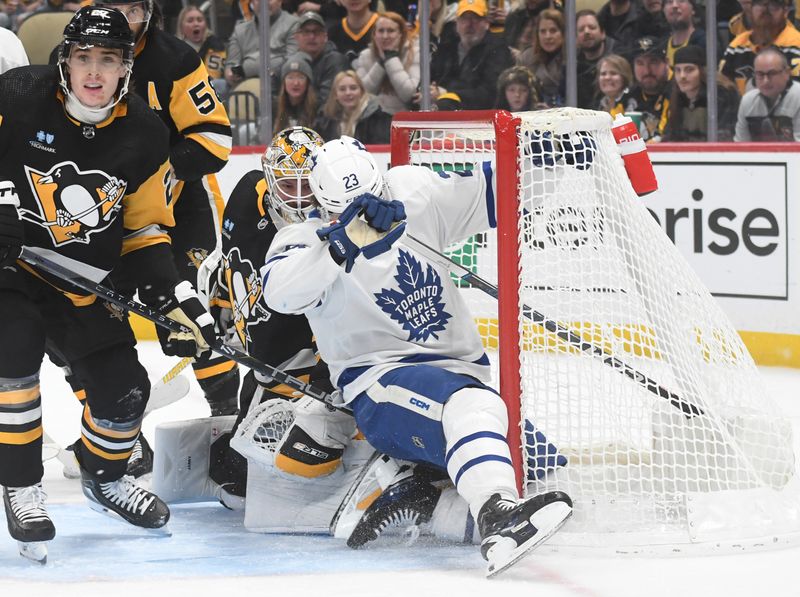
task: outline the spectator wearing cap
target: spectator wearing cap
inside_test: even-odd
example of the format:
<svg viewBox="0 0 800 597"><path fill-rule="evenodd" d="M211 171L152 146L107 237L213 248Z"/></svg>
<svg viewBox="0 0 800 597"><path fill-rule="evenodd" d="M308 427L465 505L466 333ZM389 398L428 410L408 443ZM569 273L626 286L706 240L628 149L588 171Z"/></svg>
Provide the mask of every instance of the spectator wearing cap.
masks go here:
<svg viewBox="0 0 800 597"><path fill-rule="evenodd" d="M329 38L334 44L339 52L343 53L348 60L348 64L352 64L358 56L367 46L371 38L371 32L378 18L377 14L370 9L370 0L338 0L348 13L339 21L330 26L328 30Z"/></svg>
<svg viewBox="0 0 800 597"><path fill-rule="evenodd" d="M237 24L228 42L224 76L229 86L234 86L244 79L259 77L260 69L259 30L258 19L260 0L250 0L250 5L254 18ZM276 80L287 56L296 53L297 47L294 35L298 22L298 18L282 10L280 0L267 0L269 4L270 24L270 33L269 37L270 55L269 70Z"/></svg>
<svg viewBox="0 0 800 597"><path fill-rule="evenodd" d="M674 79L670 101L670 115L664 134L664 141L700 142L708 140L707 118L708 114L705 49L690 45L679 49L675 54ZM733 141L739 97L733 83L721 74L717 76L718 120L718 141Z"/></svg>
<svg viewBox="0 0 800 597"><path fill-rule="evenodd" d="M720 66L720 72L735 82L740 94L753 87L753 65L756 54L763 48L773 44L783 52L791 69L792 79L800 80L800 33L788 19L793 0L752 0L752 30L744 32L733 40L725 51Z"/></svg>
<svg viewBox="0 0 800 597"><path fill-rule="evenodd" d="M622 45L627 45L631 43L639 36L638 24L640 17L645 13L641 0L609 0L598 10L598 16L601 24L607 35L613 38Z"/></svg>
<svg viewBox="0 0 800 597"><path fill-rule="evenodd" d="M630 88L633 77L630 65L624 57L610 53L599 61L597 71L597 80L598 98L594 108L600 111L608 112L613 117L626 112L636 111L638 106L636 101L630 94Z"/></svg>
<svg viewBox="0 0 800 597"><path fill-rule="evenodd" d="M431 96L439 109L488 109L494 104L497 80L501 72L512 65L511 53L502 37L489 35L488 8L485 0L459 0L456 23L458 39L441 44L433 55L431 63Z"/></svg>
<svg viewBox="0 0 800 597"><path fill-rule="evenodd" d="M752 0L739 0L738 3L741 7L741 11L730 18L728 24L729 31L732 39L752 29Z"/></svg>
<svg viewBox="0 0 800 597"><path fill-rule="evenodd" d="M343 54L337 51L335 45L329 41L324 19L317 12L304 12L299 18L298 26L294 36L297 43L298 53L307 60L311 67L313 74L313 86L320 104L324 104L329 94L333 80L336 74L349 68L349 63Z"/></svg>
<svg viewBox="0 0 800 597"><path fill-rule="evenodd" d="M357 73L351 69L336 74L331 92L321 114L317 119L313 128L327 141L336 139L343 135L351 136L366 144L385 144L389 142L391 122L391 115L382 111L376 98L368 93Z"/></svg>
<svg viewBox="0 0 800 597"><path fill-rule="evenodd" d="M313 73L311 67L305 58L298 53L288 58L281 70L280 87L273 111L274 117L273 134L292 126L313 127L317 116L319 105L316 93L313 86Z"/></svg>
<svg viewBox="0 0 800 597"><path fill-rule="evenodd" d="M540 13L537 23L533 46L520 54L517 60L518 64L529 68L534 75L540 100L549 107L556 107L564 104L564 98L560 93L564 71L564 51L565 27L563 14L556 10L548 9Z"/></svg>
<svg viewBox="0 0 800 597"><path fill-rule="evenodd" d="M420 66L416 40L409 40L406 20L399 14L392 12L380 13L373 30L371 43L359 56L354 67L369 93L376 95L383 111L391 114L412 108L412 100L417 91L420 79Z"/></svg>
<svg viewBox="0 0 800 597"><path fill-rule="evenodd" d="M525 66L514 66L507 69L500 74L497 85L497 96L495 107L513 112L528 111L537 109L539 103L533 75Z"/></svg>
<svg viewBox="0 0 800 597"><path fill-rule="evenodd" d="M696 5L696 0L664 0L664 14L671 31L666 43L666 50L667 60L670 66L674 66L674 55L678 49L691 45L706 48L706 34L704 29L696 28L694 24Z"/></svg>
<svg viewBox="0 0 800 597"><path fill-rule="evenodd" d="M633 64L635 85L631 92L631 96L637 103L636 111L642 112L642 125L640 129L642 137L645 141L654 142L660 140L666 126L669 115L669 69L663 44L655 37L643 37L636 41L630 54L630 58Z"/></svg>
<svg viewBox="0 0 800 597"><path fill-rule="evenodd" d="M749 91L743 96L739 108L734 141L785 142L800 141L800 84L790 78L790 68L783 53L776 48L768 47L759 52L754 61L754 77L756 88Z"/></svg>

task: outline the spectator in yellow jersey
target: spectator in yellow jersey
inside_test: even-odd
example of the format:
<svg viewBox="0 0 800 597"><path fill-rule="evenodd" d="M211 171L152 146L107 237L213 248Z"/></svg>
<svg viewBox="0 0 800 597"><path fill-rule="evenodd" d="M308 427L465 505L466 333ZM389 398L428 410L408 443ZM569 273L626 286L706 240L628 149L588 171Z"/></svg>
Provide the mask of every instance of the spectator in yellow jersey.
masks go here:
<svg viewBox="0 0 800 597"><path fill-rule="evenodd" d="M223 69L226 53L224 42L209 30L205 15L197 6L189 5L181 10L178 16L177 31L176 36L190 45L200 56L205 65L211 79L219 79L223 77Z"/></svg>
<svg viewBox="0 0 800 597"><path fill-rule="evenodd" d="M729 19L729 30L732 39L752 29L752 0L739 0L741 11Z"/></svg>
<svg viewBox="0 0 800 597"><path fill-rule="evenodd" d="M669 113L669 69L663 44L653 37L644 37L637 40L632 55L633 67L636 86L630 91L637 104L637 111L642 112L642 125L640 129L642 137L645 141L654 142L660 140L667 122Z"/></svg>
<svg viewBox="0 0 800 597"><path fill-rule="evenodd" d="M694 22L696 15L696 0L664 0L664 13L670 28L670 34L666 43L666 55L670 66L674 66L674 55L677 50L688 45L693 45L704 48L706 44L706 34L704 29L696 28Z"/></svg>
<svg viewBox="0 0 800 597"><path fill-rule="evenodd" d="M735 82L740 94L753 87L753 65L755 57L759 50L771 45L778 47L785 55L789 64L792 78L800 81L800 33L788 19L793 0L752 0L753 29L741 34L732 41L724 53L720 66L720 72Z"/></svg>

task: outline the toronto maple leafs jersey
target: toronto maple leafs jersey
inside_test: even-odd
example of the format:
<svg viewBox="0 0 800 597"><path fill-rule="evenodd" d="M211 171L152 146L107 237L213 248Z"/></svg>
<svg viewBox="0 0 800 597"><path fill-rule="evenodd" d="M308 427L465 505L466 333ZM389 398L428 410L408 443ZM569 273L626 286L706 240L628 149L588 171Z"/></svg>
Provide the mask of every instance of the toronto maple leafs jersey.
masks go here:
<svg viewBox="0 0 800 597"><path fill-rule="evenodd" d="M369 260L359 255L350 274L334 262L328 251L328 243L319 240L315 231L327 223L315 218L283 229L276 235L262 270L266 302L274 310L287 313L305 313L311 325L321 356L329 365L333 382L342 389L345 403L351 401L387 371L405 363L428 363L489 382L489 362L470 312L446 270L398 242L387 252ZM405 166L392 169L385 176L388 197L404 202L407 215L406 233L441 251L449 245L496 225L492 169L488 162L477 170L455 173L435 173L423 167Z"/></svg>
<svg viewBox="0 0 800 597"><path fill-rule="evenodd" d="M250 355L306 381L316 361L312 332L305 316L277 313L268 308L262 297L262 282L259 271L265 260L267 252L278 229L276 223L282 223L279 216L266 209L264 199L267 192L267 183L261 170L253 170L245 175L238 183L227 202L223 216L222 237L223 267L225 286L219 294L219 306L232 309L231 323L242 345ZM273 392L294 396L294 391L286 385L273 384L270 388Z"/></svg>
<svg viewBox="0 0 800 597"><path fill-rule="evenodd" d="M25 244L95 281L100 281L116 266L122 254L170 241L165 228L174 225L168 190L169 168L166 127L142 100L132 94L114 107L110 117L94 126L80 123L66 115L57 67L51 66L31 66L12 70L0 77L0 180L14 182L20 203L19 212L25 228Z"/></svg>

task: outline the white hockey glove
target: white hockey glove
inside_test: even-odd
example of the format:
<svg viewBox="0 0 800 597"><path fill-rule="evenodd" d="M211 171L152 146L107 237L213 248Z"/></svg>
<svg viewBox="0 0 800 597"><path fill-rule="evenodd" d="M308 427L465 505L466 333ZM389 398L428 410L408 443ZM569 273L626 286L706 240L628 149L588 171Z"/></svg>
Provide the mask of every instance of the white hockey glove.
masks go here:
<svg viewBox="0 0 800 597"><path fill-rule="evenodd" d="M337 222L317 230L318 237L329 242L331 256L339 264L345 264L345 272L350 272L357 257L362 254L369 260L389 250L405 231L405 211L402 203L395 201L387 201L370 194L366 194L356 198L344 211Z"/></svg>
<svg viewBox="0 0 800 597"><path fill-rule="evenodd" d="M24 242L24 226L18 214L19 201L15 186L12 181L2 181L0 185L0 268L14 263L19 255Z"/></svg>
<svg viewBox="0 0 800 597"><path fill-rule="evenodd" d="M220 287L224 286L222 260L223 256L220 247L216 247L201 263L198 268L197 281L198 296L206 307L209 308L212 299L218 296Z"/></svg>
<svg viewBox="0 0 800 597"><path fill-rule="evenodd" d="M169 318L182 324L191 330L190 332L176 332L168 330L160 326L156 326L158 337L164 354L185 357L200 357L209 350L209 344L215 340L214 320L205 308L191 284L187 281L181 281L175 288L172 295L167 297L156 308Z"/></svg>

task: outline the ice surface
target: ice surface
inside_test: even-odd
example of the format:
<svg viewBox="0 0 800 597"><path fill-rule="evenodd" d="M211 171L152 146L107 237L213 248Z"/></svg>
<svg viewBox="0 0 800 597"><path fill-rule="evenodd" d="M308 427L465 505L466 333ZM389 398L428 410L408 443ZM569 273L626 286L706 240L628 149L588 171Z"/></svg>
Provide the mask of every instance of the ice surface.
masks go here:
<svg viewBox="0 0 800 597"><path fill-rule="evenodd" d="M60 464L54 459L46 462L44 483L58 536L49 545L48 565L42 567L18 556L15 542L0 530L0 597L49 597L98 595L120 597L235 595L329 597L333 596L484 597L513 594L519 597L611 597L688 596L719 597L744 596L779 597L800 594L800 547L700 557L672 557L588 556L542 549L493 581L484 580L484 564L476 547L419 543L411 547L400 545L354 551L331 537L253 534L243 529L243 515L212 503L172 506L171 537L158 537L96 513L86 506L77 481L62 478ZM78 438L80 409L58 369L47 363L42 372L44 425L53 438L65 445ZM763 368L764 379L797 429L800 416L800 371ZM194 380L188 398L154 413L145 420L145 432L152 438L155 424L164 421L207 416L208 409ZM153 378L167 371L177 360L163 357L154 342L140 345L141 358Z"/></svg>

